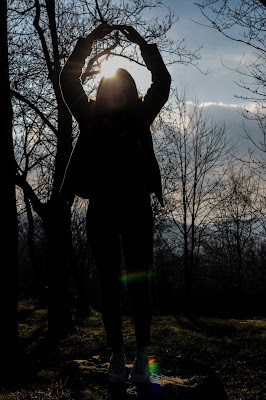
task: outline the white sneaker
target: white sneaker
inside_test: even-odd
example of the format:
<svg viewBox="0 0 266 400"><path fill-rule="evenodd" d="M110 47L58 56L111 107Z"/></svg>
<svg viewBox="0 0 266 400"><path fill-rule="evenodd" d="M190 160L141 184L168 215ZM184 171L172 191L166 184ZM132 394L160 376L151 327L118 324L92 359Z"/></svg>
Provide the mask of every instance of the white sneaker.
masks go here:
<svg viewBox="0 0 266 400"><path fill-rule="evenodd" d="M132 383L145 383L149 382L150 377L149 364L149 358L145 353L139 352L136 357L134 361L133 367L131 372L129 378Z"/></svg>
<svg viewBox="0 0 266 400"><path fill-rule="evenodd" d="M112 383L124 383L126 379L125 358L124 353L120 352L122 353L112 354L112 355L110 359L110 363L108 371L107 379Z"/></svg>

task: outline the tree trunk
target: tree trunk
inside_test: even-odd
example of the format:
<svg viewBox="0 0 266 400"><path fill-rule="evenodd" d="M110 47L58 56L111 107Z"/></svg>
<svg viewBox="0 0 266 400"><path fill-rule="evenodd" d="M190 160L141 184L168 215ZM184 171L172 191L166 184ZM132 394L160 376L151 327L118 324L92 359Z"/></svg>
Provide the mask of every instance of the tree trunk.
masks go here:
<svg viewBox="0 0 266 400"><path fill-rule="evenodd" d="M1 279L0 302L1 311L0 364L0 380L5 376L14 376L14 368L17 364L18 348L18 332L17 309L18 298L17 291L18 269L18 246L17 217L15 187L15 167L12 134L12 123L13 115L10 94L10 89L8 65L7 22L7 6L6 1L2 0L0 3L0 94L1 125L2 129L1 142L2 148L0 160L1 182L1 194L0 198L1 216L1 225L2 237L0 242L1 262Z"/></svg>
<svg viewBox="0 0 266 400"><path fill-rule="evenodd" d="M69 263L71 247L71 213L60 200L58 195L72 147L72 117L62 98L59 82L60 68L60 58L56 25L55 8L55 0L46 0L45 3L49 24L50 35L52 47L50 52L44 33L39 23L40 19L41 9L39 1L35 1L36 15L34 21L34 25L39 35L45 57L47 68L49 72L49 78L53 86L58 106L57 135L57 150L55 160L55 172L53 178L53 185L51 198L48 203L44 208L44 214L42 217L47 237L47 261L48 283L48 321L49 333L53 336L61 336L69 331L72 326L72 322L68 290L69 272Z"/></svg>
<svg viewBox="0 0 266 400"><path fill-rule="evenodd" d="M48 302L48 318L49 334L56 335L61 335L68 332L72 325L69 288L70 263L72 247L71 226L71 213L61 201L57 201L61 183L62 183L65 170L72 148L72 117L62 99L61 94L58 98L58 126L57 149L55 164L55 172L53 186L52 196L50 201L51 207L48 207L47 212L44 218L44 224L47 236L48 278L49 299Z"/></svg>
<svg viewBox="0 0 266 400"><path fill-rule="evenodd" d="M41 203L37 196L23 176L16 174L17 184L24 190L24 195L28 197L35 212L41 217L46 234L47 244L46 266L48 279L48 319L49 335L58 337L68 333L72 326L72 322L69 298L69 262L71 255L72 248L71 233L71 214L70 210L58 195L54 194L46 204Z"/></svg>
<svg viewBox="0 0 266 400"><path fill-rule="evenodd" d="M56 337L60 337L68 333L73 326L70 304L69 287L69 266L71 251L71 218L70 209L65 208L60 201L53 199L48 204L43 218L47 239L47 262L48 284L48 323L49 335Z"/></svg>
<svg viewBox="0 0 266 400"><path fill-rule="evenodd" d="M185 292L184 305L184 311L185 315L189 316L191 314L192 308L192 297L191 299L192 291L192 272L190 256L189 245L188 240L189 242L189 236L187 230L186 224L186 220L185 218L184 231L184 288Z"/></svg>
<svg viewBox="0 0 266 400"><path fill-rule="evenodd" d="M192 267L189 259L187 260L185 260L185 298L184 311L185 315L189 316L192 312L192 292L193 282Z"/></svg>
<svg viewBox="0 0 266 400"><path fill-rule="evenodd" d="M34 226L34 222L31 205L29 199L26 194L25 192L24 194L24 199L26 210L27 217L28 221L28 233L27 231L28 236L27 240L28 246L29 257L32 269L34 271L35 275L35 292L38 298L38 294L42 295L42 286L41 269L39 261L36 253L35 238Z"/></svg>

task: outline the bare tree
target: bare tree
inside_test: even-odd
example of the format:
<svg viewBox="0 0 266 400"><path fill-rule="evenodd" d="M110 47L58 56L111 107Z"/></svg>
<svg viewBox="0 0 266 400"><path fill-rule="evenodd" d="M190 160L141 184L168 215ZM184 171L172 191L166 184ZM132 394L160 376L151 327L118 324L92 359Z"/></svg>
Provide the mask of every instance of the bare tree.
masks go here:
<svg viewBox="0 0 266 400"><path fill-rule="evenodd" d="M223 183L219 198L220 198L219 207L215 213L216 219L211 228L209 237L206 242L210 246L212 270L213 276L216 276L224 287L230 288L230 292L235 294L234 304L236 308L240 308L244 298L243 293L245 286L251 287L254 282L259 286L259 267L258 256L260 252L258 246L264 236L263 219L265 212L264 192L263 181L250 172L248 168L244 169L242 164L239 166L234 166L230 168ZM208 252L207 246L204 247L207 254Z"/></svg>
<svg viewBox="0 0 266 400"><path fill-rule="evenodd" d="M179 265L183 269L187 312L191 307L191 298L193 283L197 274L199 256L201 248L201 241L209 225L213 222L214 212L218 205L218 195L226 168L229 161L232 148L226 137L226 128L224 124L219 125L206 115L203 108L184 99L180 100L176 97L172 107L163 116L163 131L158 140L158 156L161 164L164 186L165 208L163 237L171 249L179 258Z"/></svg>
<svg viewBox="0 0 266 400"><path fill-rule="evenodd" d="M1 185L1 227L2 231L1 244L1 288L0 293L1 321L0 350L1 355L0 368L0 379L12 372L12 366L18 362L18 351L17 290L18 262L17 223L16 198L15 195L15 162L13 149L12 132L12 128L13 112L11 103L8 62L7 21L7 6L6 1L0 1L0 67L1 81L0 83L2 136L1 134L2 148L0 166L2 174Z"/></svg>

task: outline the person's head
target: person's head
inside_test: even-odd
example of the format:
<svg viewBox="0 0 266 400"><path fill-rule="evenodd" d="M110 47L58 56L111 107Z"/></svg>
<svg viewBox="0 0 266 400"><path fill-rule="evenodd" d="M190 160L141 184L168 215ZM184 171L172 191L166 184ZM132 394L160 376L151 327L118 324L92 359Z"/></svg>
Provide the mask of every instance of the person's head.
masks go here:
<svg viewBox="0 0 266 400"><path fill-rule="evenodd" d="M134 80L130 74L123 68L118 68L112 77L106 76L102 77L97 90L96 99L96 103L100 108L100 109L105 111L122 110L120 109L130 110L136 106L138 101L138 93L136 85Z"/></svg>

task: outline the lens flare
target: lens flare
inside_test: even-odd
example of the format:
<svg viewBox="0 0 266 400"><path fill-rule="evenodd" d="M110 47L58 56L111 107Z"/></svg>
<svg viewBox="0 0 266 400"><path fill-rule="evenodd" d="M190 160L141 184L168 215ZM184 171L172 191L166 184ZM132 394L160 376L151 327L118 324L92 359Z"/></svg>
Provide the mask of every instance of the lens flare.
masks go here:
<svg viewBox="0 0 266 400"><path fill-rule="evenodd" d="M128 282L130 283L135 282L139 282L148 278L152 278L155 274L154 273L138 271L139 272L135 272L127 273L123 274L121 278L120 277L121 282Z"/></svg>
<svg viewBox="0 0 266 400"><path fill-rule="evenodd" d="M155 396L159 395L162 390L161 380L160 376L161 372L159 365L155 360L154 358L151 358L149 361L150 383L149 381L149 392L154 396Z"/></svg>
<svg viewBox="0 0 266 400"><path fill-rule="evenodd" d="M160 369L158 363L156 363L154 358L151 358L149 361L149 370L152 375L156 375L156 376L160 374Z"/></svg>

